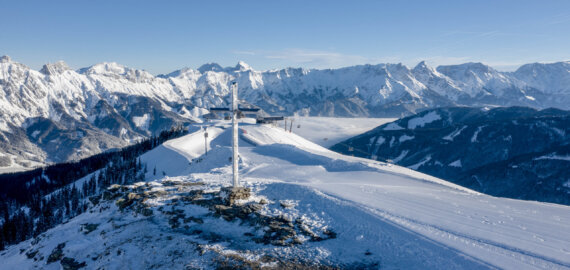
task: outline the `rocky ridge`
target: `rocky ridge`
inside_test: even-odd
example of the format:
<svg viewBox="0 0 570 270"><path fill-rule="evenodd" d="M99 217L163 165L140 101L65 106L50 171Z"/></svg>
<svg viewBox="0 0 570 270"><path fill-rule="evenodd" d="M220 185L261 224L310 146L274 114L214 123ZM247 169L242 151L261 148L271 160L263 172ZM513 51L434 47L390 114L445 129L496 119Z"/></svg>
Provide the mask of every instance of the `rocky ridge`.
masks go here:
<svg viewBox="0 0 570 270"><path fill-rule="evenodd" d="M229 101L229 85L232 80L238 82L241 101L244 105L253 104L274 115L302 114L315 116L366 117L402 117L430 108L448 106L529 106L538 108L555 107L567 109L570 103L570 62L525 65L514 72L501 72L480 63L469 63L451 66L429 67L424 61L411 69L401 64L362 65L343 68L322 70L295 68L263 71L257 71L242 61L234 67L222 67L214 62L195 69L186 68L164 75L155 76L143 70L134 69L115 63L102 63L74 71L63 62L47 64L38 72L3 55L0 62L0 167L20 169L46 163L73 160L126 145L176 125L198 122L211 106L226 106Z"/></svg>

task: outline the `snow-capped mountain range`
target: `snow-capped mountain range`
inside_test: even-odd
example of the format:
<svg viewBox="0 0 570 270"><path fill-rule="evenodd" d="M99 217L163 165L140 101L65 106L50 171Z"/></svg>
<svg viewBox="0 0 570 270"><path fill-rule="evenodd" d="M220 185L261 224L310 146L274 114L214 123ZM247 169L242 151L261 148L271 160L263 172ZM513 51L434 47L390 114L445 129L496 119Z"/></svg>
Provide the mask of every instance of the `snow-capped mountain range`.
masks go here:
<svg viewBox="0 0 570 270"><path fill-rule="evenodd" d="M361 65L337 69L318 70L297 68L263 71L257 71L242 61L234 67L223 67L214 63L204 65L197 69L181 69L166 75L154 76L146 71L133 69L114 63L103 63L73 71L63 62L47 64L38 72L3 55L0 60L0 167L15 166L30 166L36 163L65 161L83 157L112 148L119 147L174 125L198 121L209 107L227 105L230 81L238 81L241 101L258 106L268 113L288 115L295 113L326 116L376 116L401 117L427 108L458 105L497 106L518 105L542 108L547 107L570 108L570 62L524 65L515 72L501 72L479 63L471 63L433 68L422 62L412 69L400 64Z"/></svg>

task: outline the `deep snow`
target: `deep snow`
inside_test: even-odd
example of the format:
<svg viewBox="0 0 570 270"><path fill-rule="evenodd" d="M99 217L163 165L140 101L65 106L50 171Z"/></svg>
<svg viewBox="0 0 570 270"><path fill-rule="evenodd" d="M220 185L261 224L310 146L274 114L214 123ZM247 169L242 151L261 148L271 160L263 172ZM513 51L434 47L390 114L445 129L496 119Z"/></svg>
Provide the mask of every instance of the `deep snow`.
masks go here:
<svg viewBox="0 0 570 270"><path fill-rule="evenodd" d="M287 200L296 206L290 209L268 206L265 211L306 218L317 226L330 228L339 234L336 239L319 242L310 242L294 248L277 248L254 244L220 244L215 247L225 252L250 252L269 251L284 256L299 256L325 262L378 262L381 268L465 269L484 268L535 269L570 269L570 207L551 204L491 197L409 169L380 162L341 155L278 127L267 125L242 124L240 128L240 169L242 185L253 188L257 196L273 201ZM205 258L186 250L183 254L170 254L177 248L183 247L191 237L167 230L159 224L122 215L112 207L100 213L86 213L47 232L40 241L42 253L47 254L60 242L68 241L65 252L79 261L86 261L88 265L103 266L109 269L118 269L124 266L146 268L162 263L163 268L204 263ZM205 156L203 131L198 131L183 137L172 140L142 156L149 169L147 179L158 186L165 181L203 181L212 189L229 184L231 180L229 122L215 122L208 129L209 153ZM30 268L34 265L55 270L59 265L47 265L27 259L20 249L29 247L32 241L26 241L0 254L4 266ZM113 231L113 236L104 237L96 233L86 237L77 230L79 224L96 221L103 222L110 219L125 228ZM127 262L120 262L119 256L110 256L109 261L101 260L93 262L85 256L104 252L102 245L123 248ZM235 223L212 220L211 225L237 238L246 229ZM157 233L174 236L174 241L167 241ZM159 173L152 175L155 167Z"/></svg>

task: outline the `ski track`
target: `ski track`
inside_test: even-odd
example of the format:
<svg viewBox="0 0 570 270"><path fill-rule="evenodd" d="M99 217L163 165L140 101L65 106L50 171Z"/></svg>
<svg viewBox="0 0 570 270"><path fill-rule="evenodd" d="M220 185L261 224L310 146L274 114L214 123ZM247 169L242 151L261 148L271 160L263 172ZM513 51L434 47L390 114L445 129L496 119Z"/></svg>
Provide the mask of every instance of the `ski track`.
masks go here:
<svg viewBox="0 0 570 270"><path fill-rule="evenodd" d="M483 226L474 227L475 230L492 233L490 237L478 237L476 233L472 235L465 232L452 230L450 224L446 227L438 226L436 222L426 222L397 214L387 210L367 204L361 207L402 227L421 234L442 244L465 252L466 249L476 249L467 251L466 256L475 256L482 260L485 256L492 256L496 257L491 264L501 268L515 266L522 269L530 268L553 269L570 268L570 263L545 255L544 249L542 254L506 243L509 239L503 239L503 242L492 240L494 225L487 229ZM348 191L355 183L346 183L347 187L331 187L331 185L338 185L338 183L323 183L307 181L308 182L296 183L313 187L325 192L335 190L332 194L359 204L358 198L350 198L338 191ZM422 174L412 176L401 170L400 172L382 172L409 179L418 180L428 184L441 184L452 188L456 188L458 193L465 192L465 188L457 187L444 181L433 181L416 177ZM418 212L429 213L439 210L443 214L432 216L436 219L443 216L448 209L436 209L432 207L426 207L421 200L413 204L413 198L402 203L409 204L408 208ZM489 212L482 212L480 219L481 224L499 225L505 222L488 216ZM471 191L472 199L491 207L496 207L495 205L488 203L487 196ZM533 243L521 238L518 243L528 244L532 247ZM543 242L546 241L533 232L533 238ZM363 188L363 193L374 194L369 188ZM370 167L376 167L380 173L382 167L375 164ZM249 136L255 137L255 133L248 131ZM467 218L472 219L479 213L475 213ZM465 222L462 226L470 227L469 223ZM259 167L247 172L251 173L259 169ZM309 165L319 165L319 160L315 163ZM326 164L322 164L328 172ZM516 237L515 233L509 237ZM486 255L476 254L482 252ZM393 166L398 171L399 167ZM322 153L311 153L318 155ZM307 147L297 147L302 149ZM500 217L510 217L506 215ZM559 250L564 252L564 248Z"/></svg>
<svg viewBox="0 0 570 270"><path fill-rule="evenodd" d="M451 239L464 245L468 246L470 245L479 249L483 249L494 253L503 255L506 257L513 257L520 261L527 262L532 265L545 269L557 269L560 267L565 267L570 268L570 264L566 263L534 253L511 246L485 239L477 238L461 233L453 231L430 224L425 223L412 219L396 215L379 209L366 206L360 206L364 209L395 223L405 228L415 231L436 241L440 238L445 239Z"/></svg>

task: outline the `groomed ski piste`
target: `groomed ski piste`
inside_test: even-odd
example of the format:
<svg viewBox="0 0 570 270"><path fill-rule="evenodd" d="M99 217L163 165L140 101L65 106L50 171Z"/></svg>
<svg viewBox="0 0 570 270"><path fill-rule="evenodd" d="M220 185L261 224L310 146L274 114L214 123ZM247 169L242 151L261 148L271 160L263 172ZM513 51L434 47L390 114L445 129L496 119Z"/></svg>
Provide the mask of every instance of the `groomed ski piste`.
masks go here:
<svg viewBox="0 0 570 270"><path fill-rule="evenodd" d="M259 205L258 214L288 220L297 235L283 242L254 241L263 237L274 239L268 226L254 226L242 219L215 215L203 204L181 203L198 189L210 195L231 184L231 130L229 122L207 123L208 153L204 153L204 131L200 130L180 138L171 140L140 157L147 166L146 183L136 183L120 190L146 190L144 194L161 193L146 202L153 215L142 215L121 208L119 201L91 206L88 212L50 230L34 240L29 240L0 252L0 269L60 269L60 263L46 263L46 258L60 247L63 254L90 269L173 269L214 268L235 261L260 267L327 266L347 268L414 269L570 269L570 206L491 197L409 169L381 162L337 154L280 127L242 122L239 129L240 185L251 189L252 196L237 203ZM97 224L93 232L85 230L86 224ZM172 222L172 213L180 213L181 218Z"/></svg>

